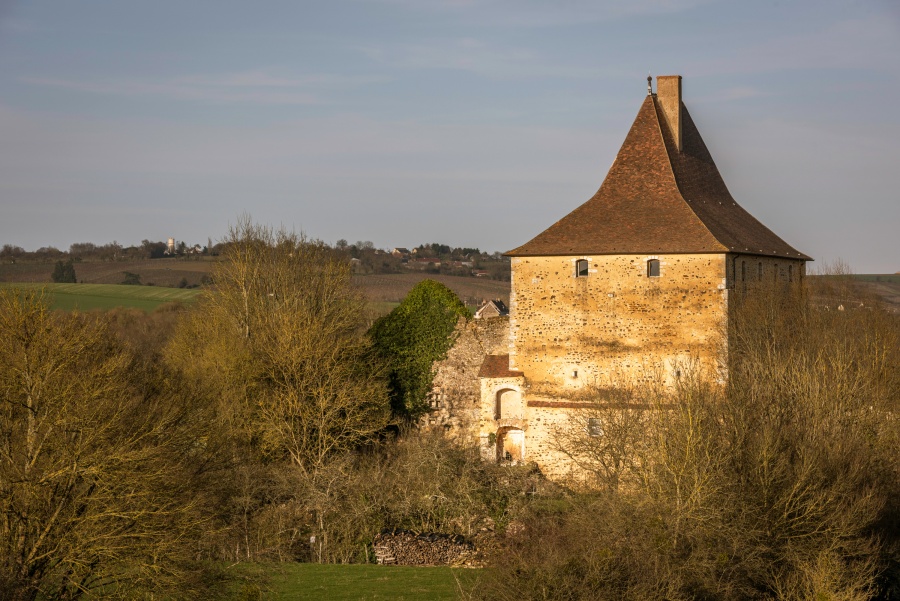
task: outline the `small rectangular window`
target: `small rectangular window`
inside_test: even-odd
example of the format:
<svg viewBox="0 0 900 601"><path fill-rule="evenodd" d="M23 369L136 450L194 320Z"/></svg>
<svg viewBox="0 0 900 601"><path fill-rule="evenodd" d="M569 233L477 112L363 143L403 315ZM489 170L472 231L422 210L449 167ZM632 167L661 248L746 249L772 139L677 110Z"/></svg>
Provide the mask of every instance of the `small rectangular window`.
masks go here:
<svg viewBox="0 0 900 601"><path fill-rule="evenodd" d="M652 259L647 261L647 273L648 277L660 277L660 261L656 259Z"/></svg>
<svg viewBox="0 0 900 601"><path fill-rule="evenodd" d="M582 259L576 262L576 277L588 277L588 267L589 265L587 260Z"/></svg>
<svg viewBox="0 0 900 601"><path fill-rule="evenodd" d="M589 437L599 437L603 435L602 419L598 418L588 418L587 429Z"/></svg>

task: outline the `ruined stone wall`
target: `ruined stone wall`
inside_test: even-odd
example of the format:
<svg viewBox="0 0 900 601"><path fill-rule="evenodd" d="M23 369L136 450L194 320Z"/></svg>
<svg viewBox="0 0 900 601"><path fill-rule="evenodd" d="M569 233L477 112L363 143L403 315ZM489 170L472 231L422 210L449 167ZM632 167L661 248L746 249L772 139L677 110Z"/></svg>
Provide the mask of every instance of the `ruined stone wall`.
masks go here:
<svg viewBox="0 0 900 601"><path fill-rule="evenodd" d="M724 326L727 304L726 254L699 254L695 255L639 255L540 257L513 257L509 348L511 368L523 371L530 386L546 394L563 396L586 386L614 386L624 380L637 381L663 377L668 383L673 380L679 364L697 358L710 368L714 368ZM588 260L589 269L587 277L575 277L575 263L580 259ZM660 262L660 277L648 277L647 262L652 259Z"/></svg>
<svg viewBox="0 0 900 601"><path fill-rule="evenodd" d="M430 401L432 411L423 417L420 423L421 429L442 431L449 437L465 445L474 445L478 439L481 413L481 391L478 374L485 355L505 353L508 344L509 320L505 316L496 318L465 321L461 319L455 331L456 340L445 359L435 364L435 374Z"/></svg>

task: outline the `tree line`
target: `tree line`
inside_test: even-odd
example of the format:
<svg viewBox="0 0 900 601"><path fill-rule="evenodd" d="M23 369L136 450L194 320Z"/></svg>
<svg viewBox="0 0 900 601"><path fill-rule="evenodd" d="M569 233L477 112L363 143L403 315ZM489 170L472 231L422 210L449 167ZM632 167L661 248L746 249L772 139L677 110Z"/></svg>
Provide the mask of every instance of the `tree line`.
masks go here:
<svg viewBox="0 0 900 601"><path fill-rule="evenodd" d="M69 264L87 261L130 261L176 257L198 259L205 256L218 257L224 254L227 246L233 242L226 239L214 242L209 238L206 245L189 245L182 241L177 242L171 250L165 242L146 240L135 246L124 246L115 241L105 244L86 242L72 243L67 251L50 246L28 251L17 245L5 244L0 247L0 263L33 262L45 263L53 261L67 269ZM478 270L491 279L509 281L510 277L509 261L498 252L490 253L482 252L477 248L455 247L437 243L419 245L416 249L416 257L442 259L441 265L427 266L428 273L462 276L473 276L473 270ZM333 245L317 240L317 244L330 248L353 264L353 272L358 275L403 273L409 269L409 257L397 256L381 249L377 249L371 241L358 241L350 244L344 239L340 239ZM70 282L65 279L52 279L56 282Z"/></svg>
<svg viewBox="0 0 900 601"><path fill-rule="evenodd" d="M180 240L171 251L167 243L162 241L153 241L145 239L140 245L124 246L115 241L100 245L89 242L72 243L67 251L52 246L42 247L34 251L27 251L18 245L4 244L0 249L0 262L14 262L83 261L129 261L161 258L167 256L212 255L218 254L219 247L210 240L207 245L189 245Z"/></svg>

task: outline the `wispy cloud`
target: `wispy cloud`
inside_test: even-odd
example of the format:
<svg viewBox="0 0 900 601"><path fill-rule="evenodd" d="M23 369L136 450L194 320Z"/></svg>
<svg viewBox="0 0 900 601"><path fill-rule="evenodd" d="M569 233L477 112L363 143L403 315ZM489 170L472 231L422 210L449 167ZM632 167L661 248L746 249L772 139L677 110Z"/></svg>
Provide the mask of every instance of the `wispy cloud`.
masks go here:
<svg viewBox="0 0 900 601"><path fill-rule="evenodd" d="M770 39L717 57L696 67L701 74L719 74L752 73L802 69L848 68L876 70L897 73L899 64L896 58L900 53L900 27L890 19L874 18L847 20L835 23L828 28Z"/></svg>
<svg viewBox="0 0 900 601"><path fill-rule="evenodd" d="M594 0L569 0L565 2L548 2L544 0L359 0L363 2L374 2L422 12L438 12L480 25L538 28L588 22L598 22L630 17L677 13L709 3L713 0L605 0L601 2Z"/></svg>
<svg viewBox="0 0 900 601"><path fill-rule="evenodd" d="M359 48L369 59L394 68L424 70L440 69L464 71L498 79L530 77L597 78L600 74L600 68L588 68L575 65L562 65L554 63L532 49L517 47L504 47L471 37L461 38L433 39L425 43L394 43L372 44Z"/></svg>
<svg viewBox="0 0 900 601"><path fill-rule="evenodd" d="M356 87L385 80L371 76L347 76L328 74L320 74L304 76L279 76L266 71L248 71L217 75L186 75L163 79L129 79L79 80L51 77L26 77L21 81L34 85L60 88L96 94L124 96L154 96L186 101L220 103L242 103L266 105L308 105L322 103L322 93L338 88Z"/></svg>
<svg viewBox="0 0 900 601"><path fill-rule="evenodd" d="M32 33L45 31L44 27L39 26L34 22L30 20L11 17L0 18L0 30L15 33ZM0 10L0 15L2 15L3 10Z"/></svg>
<svg viewBox="0 0 900 601"><path fill-rule="evenodd" d="M769 93L754 87L748 86L735 86L704 95L691 98L691 103L694 104L726 102L762 97L770 95Z"/></svg>

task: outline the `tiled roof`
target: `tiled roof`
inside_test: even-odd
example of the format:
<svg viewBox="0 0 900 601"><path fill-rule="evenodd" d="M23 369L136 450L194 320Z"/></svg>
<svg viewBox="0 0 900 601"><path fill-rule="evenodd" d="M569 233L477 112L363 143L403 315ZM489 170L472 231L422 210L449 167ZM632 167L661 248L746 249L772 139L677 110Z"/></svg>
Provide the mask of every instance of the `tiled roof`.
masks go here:
<svg viewBox="0 0 900 601"><path fill-rule="evenodd" d="M616 159L597 193L589 200L525 244L506 253L511 256L586 255L593 254L720 253L731 252L812 260L785 242L736 203L728 191L702 139L685 106L681 103L682 151L678 150L656 95L647 95Z"/></svg>
<svg viewBox="0 0 900 601"><path fill-rule="evenodd" d="M520 377L524 374L519 371L511 371L509 368L509 354L502 355L486 355L478 374L478 378L495 378Z"/></svg>
<svg viewBox="0 0 900 601"><path fill-rule="evenodd" d="M475 316L477 318L481 317L485 312L489 313L492 307L498 315L505 316L509 314L509 309L501 299L494 299L489 301L488 301L476 311Z"/></svg>

